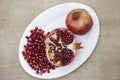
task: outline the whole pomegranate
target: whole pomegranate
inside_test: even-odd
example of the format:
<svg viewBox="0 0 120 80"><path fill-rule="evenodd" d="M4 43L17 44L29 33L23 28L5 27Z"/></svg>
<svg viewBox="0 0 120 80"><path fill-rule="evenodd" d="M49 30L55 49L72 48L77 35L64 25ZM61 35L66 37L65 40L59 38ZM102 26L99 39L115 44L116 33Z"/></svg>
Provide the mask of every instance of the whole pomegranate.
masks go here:
<svg viewBox="0 0 120 80"><path fill-rule="evenodd" d="M68 13L66 20L66 24L69 30L70 30L74 33L79 35L83 35L87 33L91 28L93 24L93 21L91 17L86 10L82 9L76 9L72 10L72 11Z"/></svg>
<svg viewBox="0 0 120 80"><path fill-rule="evenodd" d="M77 49L82 48L80 45L80 43L77 43L75 38L72 32L67 29L63 28L60 28L56 29L49 33L46 37L45 43L46 47L46 54L48 59L53 65L58 66L64 66L68 64L73 61L74 58L76 53Z"/></svg>

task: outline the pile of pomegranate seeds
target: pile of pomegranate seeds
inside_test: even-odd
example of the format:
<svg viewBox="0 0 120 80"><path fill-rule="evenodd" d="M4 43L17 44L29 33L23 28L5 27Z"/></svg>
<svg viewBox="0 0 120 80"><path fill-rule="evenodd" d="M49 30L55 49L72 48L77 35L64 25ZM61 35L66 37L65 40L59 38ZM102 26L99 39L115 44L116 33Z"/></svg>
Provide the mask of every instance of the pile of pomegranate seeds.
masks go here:
<svg viewBox="0 0 120 80"><path fill-rule="evenodd" d="M25 44L24 46L24 50L22 52L24 58L32 69L36 71L37 74L41 74L47 72L49 73L51 69L55 69L55 66L51 64L48 60L46 56L45 47L45 41L44 43L45 39L44 31L42 29L38 29L38 27L34 28L36 29L30 31L31 33L31 35L30 36L26 36L27 42L26 46Z"/></svg>

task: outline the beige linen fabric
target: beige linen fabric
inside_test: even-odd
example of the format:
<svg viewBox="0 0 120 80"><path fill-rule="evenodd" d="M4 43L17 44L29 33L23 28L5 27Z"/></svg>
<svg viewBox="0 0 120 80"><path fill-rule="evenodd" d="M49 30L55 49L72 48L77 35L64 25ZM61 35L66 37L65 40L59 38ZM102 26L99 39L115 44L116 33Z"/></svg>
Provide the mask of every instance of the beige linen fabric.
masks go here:
<svg viewBox="0 0 120 80"><path fill-rule="evenodd" d="M80 67L76 70L69 74L63 77L55 79L53 80L120 80L120 0L72 0L70 1L80 2L86 4L94 9L99 17L99 18L101 25L100 37L98 43L98 44L93 53L87 61ZM35 17L45 10L60 3L68 2L71 0L0 0L0 80L39 80L39 79L32 77L25 72L22 68L19 62L18 55L18 48L21 36L28 25Z"/></svg>

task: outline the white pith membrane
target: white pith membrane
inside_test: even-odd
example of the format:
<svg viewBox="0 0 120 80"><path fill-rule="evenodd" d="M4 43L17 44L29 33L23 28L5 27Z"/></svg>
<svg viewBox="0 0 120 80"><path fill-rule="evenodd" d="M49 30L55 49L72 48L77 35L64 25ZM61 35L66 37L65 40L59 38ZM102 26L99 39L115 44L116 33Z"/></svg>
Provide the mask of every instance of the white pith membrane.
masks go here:
<svg viewBox="0 0 120 80"><path fill-rule="evenodd" d="M78 45L74 36L72 32L64 28L58 28L60 29L56 29L52 31L52 32L48 34L45 41L46 49L46 55L48 59L50 62L51 63L56 66L64 66L70 63L70 61L71 63L73 59L74 59L76 52L78 48L81 48L80 44L82 43L78 43ZM62 42L61 37L62 36L57 36L57 32L59 31L67 31L67 33L70 33L68 34L74 37L73 38L73 39L71 43L64 44L66 43ZM58 51L60 56L64 56L62 55L64 54L68 55L68 63L67 64L63 64L61 60L57 59L59 60L55 60L55 51ZM63 50L63 49L69 51L70 52L69 56L66 52L64 53L63 54L61 50ZM72 58L69 58L69 57L71 53ZM68 37L67 41L68 39L69 41L69 36ZM63 34L64 36L64 33Z"/></svg>

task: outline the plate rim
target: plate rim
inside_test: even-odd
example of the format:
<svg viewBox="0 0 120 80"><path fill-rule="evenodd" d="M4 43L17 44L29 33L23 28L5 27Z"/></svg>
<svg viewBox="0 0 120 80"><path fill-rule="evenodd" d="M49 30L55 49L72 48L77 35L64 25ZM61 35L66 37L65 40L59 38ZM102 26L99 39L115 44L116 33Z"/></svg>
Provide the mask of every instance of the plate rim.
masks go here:
<svg viewBox="0 0 120 80"><path fill-rule="evenodd" d="M99 19L95 11L90 7L83 3L71 2L65 2L67 3L62 3L54 6L43 11L42 13L38 14L39 15L35 17L26 28L23 33L20 39L19 47L18 54L20 64L25 71L25 72L34 77L42 79L51 79L61 77L66 75L72 72L77 69L87 61L93 52L96 48L97 44L99 40L100 32L100 24ZM89 53L92 53L83 61L81 65L80 65L76 68L70 72L61 76L53 77L51 77L47 78L49 77L45 78L46 77L42 78L44 77L40 78L42 77L37 77L32 75L26 71L22 65L22 62L20 60L20 55L19 57L20 53L21 49L20 51L20 46L22 39L23 35L24 37L25 32L30 25L36 21L37 17L39 17L41 14L41 17L44 13L45 15L45 11L47 13L49 11L53 8L54 8L60 5L66 5L67 4L73 4L82 5L86 6L86 7L91 9L94 13L94 14L96 17L98 21L98 31L97 40L94 48L92 48L94 49L90 51L93 51Z"/></svg>

